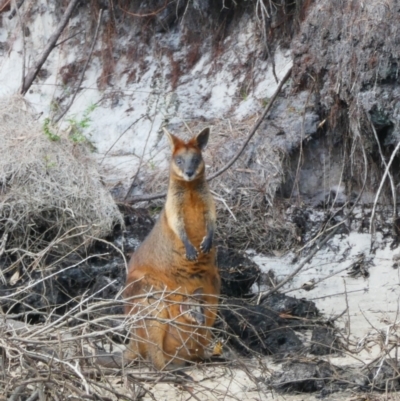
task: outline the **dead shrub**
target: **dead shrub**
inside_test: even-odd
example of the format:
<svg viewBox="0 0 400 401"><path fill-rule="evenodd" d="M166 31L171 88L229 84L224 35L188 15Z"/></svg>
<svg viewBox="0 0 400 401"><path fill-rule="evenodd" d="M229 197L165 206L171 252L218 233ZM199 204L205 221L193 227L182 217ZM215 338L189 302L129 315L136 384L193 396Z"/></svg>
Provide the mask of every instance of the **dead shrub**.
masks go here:
<svg viewBox="0 0 400 401"><path fill-rule="evenodd" d="M54 133L48 122L42 124L37 121L28 103L22 97L0 98L0 256L16 263L22 262L26 267L39 264L40 260L48 255L61 254L68 248L85 241L89 244L94 237L103 237L110 233L116 223L123 224L121 215L109 192L102 184L96 165L87 148L82 144L73 143L62 133Z"/></svg>

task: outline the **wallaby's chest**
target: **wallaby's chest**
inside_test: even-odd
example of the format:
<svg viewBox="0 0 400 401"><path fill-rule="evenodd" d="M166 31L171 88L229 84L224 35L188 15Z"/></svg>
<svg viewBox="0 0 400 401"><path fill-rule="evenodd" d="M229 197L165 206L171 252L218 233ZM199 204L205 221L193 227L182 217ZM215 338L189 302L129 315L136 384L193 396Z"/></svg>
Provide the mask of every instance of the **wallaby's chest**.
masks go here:
<svg viewBox="0 0 400 401"><path fill-rule="evenodd" d="M206 215L209 205L205 203L204 199L198 195L189 193L184 196L182 208L182 215L184 223L185 229L189 237L193 240L202 240L205 235L206 231Z"/></svg>

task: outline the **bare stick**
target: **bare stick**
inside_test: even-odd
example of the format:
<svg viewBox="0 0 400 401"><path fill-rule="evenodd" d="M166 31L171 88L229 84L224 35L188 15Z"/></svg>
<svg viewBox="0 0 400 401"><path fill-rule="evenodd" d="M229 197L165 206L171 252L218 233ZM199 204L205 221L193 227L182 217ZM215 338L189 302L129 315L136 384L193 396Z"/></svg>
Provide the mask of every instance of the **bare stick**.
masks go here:
<svg viewBox="0 0 400 401"><path fill-rule="evenodd" d="M24 81L24 85L21 89L21 94L24 96L31 86L34 80L51 52L55 46L58 39L62 33L66 26L76 6L80 0L71 0L56 30L50 38L48 43L39 59L33 67L29 71Z"/></svg>
<svg viewBox="0 0 400 401"><path fill-rule="evenodd" d="M347 326L347 343L348 345L350 341L351 327L350 310L348 300L348 295L346 281L344 277L342 277L345 291L345 296L347 315L348 319Z"/></svg>
<svg viewBox="0 0 400 401"><path fill-rule="evenodd" d="M9 401L16 401L20 399L20 396L23 391L24 391L26 386L25 385L21 385L17 387L11 396L8 400Z"/></svg>
<svg viewBox="0 0 400 401"><path fill-rule="evenodd" d="M395 184L393 178L392 173L388 172L389 179L390 181L393 199L393 223L394 223L397 217L397 200ZM387 164L382 151L377 133L375 128L368 113L366 113L372 129L378 148L381 158L383 164L384 164L385 168L387 168Z"/></svg>
<svg viewBox="0 0 400 401"><path fill-rule="evenodd" d="M283 86L289 78L292 71L292 66L282 79L270 101L266 107L263 113L254 125L251 131L246 140L238 152L225 166L215 173L208 177L208 180L212 180L223 173L234 164L243 152L246 147L254 135L264 119L272 107Z"/></svg>
<svg viewBox="0 0 400 401"><path fill-rule="evenodd" d="M257 303L258 305L270 295L274 293L288 282L293 279L323 246L335 235L340 225L337 225L335 229L328 234L314 249L300 264L297 269L296 269L276 286L264 294L260 293Z"/></svg>
<svg viewBox="0 0 400 401"><path fill-rule="evenodd" d="M266 116L272 107L283 86L286 82L290 76L292 71L292 66L282 79L270 101L266 107L264 111L260 117L254 125L247 138L235 156L223 167L221 169L210 176L206 179L209 181L217 177L222 174L234 164L241 155L261 124L263 120ZM148 201L158 199L166 196L166 192L161 194L134 196L133 199L127 201L127 203L132 204L137 202Z"/></svg>
<svg viewBox="0 0 400 401"><path fill-rule="evenodd" d="M104 10L100 9L99 17L97 21L97 23L96 30L93 37L92 45L90 48L89 55L83 68L82 74L77 86L76 86L74 94L62 113L53 121L57 124L65 115L73 104L76 97L82 84L83 80L85 77L85 73L86 71L93 53L94 47L96 43L99 32L100 27L101 19L103 15L103 11Z"/></svg>
<svg viewBox="0 0 400 401"><path fill-rule="evenodd" d="M374 204L371 215L369 233L372 233L373 222L374 220L377 203L378 200L384 184L386 177L389 173L389 170L398 151L400 147L400 141L399 141L395 148L387 165L379 187L375 197Z"/></svg>
<svg viewBox="0 0 400 401"><path fill-rule="evenodd" d="M92 258L97 257L105 256L109 254L107 253L102 253L104 254L91 255L80 261L59 271L57 271L47 276L42 279L35 281L15 292L11 294L3 296L0 297L1 301L12 297L29 289L32 288L39 283L40 283L47 280L52 277L57 275L61 272L76 267L81 264Z"/></svg>
<svg viewBox="0 0 400 401"><path fill-rule="evenodd" d="M68 111L72 105L75 99L84 79L85 73L87 69L89 63L94 50L94 49L97 39L100 26L101 23L103 10L101 8L100 10L98 20L90 51L82 72L81 77L76 88L72 97L63 112L55 119L55 123L59 122L64 116Z"/></svg>
<svg viewBox="0 0 400 401"><path fill-rule="evenodd" d="M163 7L160 8L154 11L147 13L139 14L130 12L122 8L122 7L119 3L118 5L121 10L125 13L136 17L148 17L157 15L159 13L165 9L170 3L166 0Z"/></svg>
<svg viewBox="0 0 400 401"><path fill-rule="evenodd" d="M66 42L70 40L80 34L84 32L84 30L81 30L72 35L62 40L55 45L55 47L57 47Z"/></svg>
<svg viewBox="0 0 400 401"><path fill-rule="evenodd" d="M141 116L128 126L122 133L115 141L111 146L105 153L102 159L99 164L102 164L104 160L107 155L112 149L115 145L130 128L135 124L145 117L145 115L141 115Z"/></svg>
<svg viewBox="0 0 400 401"><path fill-rule="evenodd" d="M7 0L2 6L0 9L0 13L2 13L5 9L6 11L6 8L10 6L11 0Z"/></svg>

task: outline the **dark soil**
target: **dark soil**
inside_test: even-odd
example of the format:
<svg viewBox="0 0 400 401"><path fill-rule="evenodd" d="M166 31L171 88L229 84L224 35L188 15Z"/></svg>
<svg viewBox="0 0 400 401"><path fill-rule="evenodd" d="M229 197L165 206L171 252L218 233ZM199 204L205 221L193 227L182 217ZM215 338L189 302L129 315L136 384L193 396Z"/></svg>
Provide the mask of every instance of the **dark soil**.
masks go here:
<svg viewBox="0 0 400 401"><path fill-rule="evenodd" d="M329 363L322 361L313 362L305 361L292 361L284 364L282 372L274 374L271 379L271 385L277 390L284 392L294 392L309 393L323 390L326 386L331 386L334 381L335 373L335 367Z"/></svg>
<svg viewBox="0 0 400 401"><path fill-rule="evenodd" d="M325 355L335 353L340 349L340 345L337 338L335 334L335 330L331 328L327 327L315 327L312 332L311 345L310 353L316 355Z"/></svg>
<svg viewBox="0 0 400 401"><path fill-rule="evenodd" d="M293 315L294 317L298 317L310 319L318 317L318 310L316 307L314 302L308 301L304 299L296 299L296 298L277 293L271 295L263 301L263 305L264 305L277 312L282 313Z"/></svg>
<svg viewBox="0 0 400 401"><path fill-rule="evenodd" d="M282 355L291 352L300 351L303 347L302 342L291 327L289 327L285 319L280 318L277 312L261 305L252 305L242 300L227 299L220 307L221 322L219 324L220 328L232 335L228 338L230 344L243 355L251 355L254 351L262 355L278 354Z"/></svg>
<svg viewBox="0 0 400 401"><path fill-rule="evenodd" d="M280 294L272 294L259 305L254 305L244 300L228 298L220 305L221 322L219 326L232 335L228 340L233 347L244 355L249 355L253 351L266 355L272 354L281 356L288 353L298 352L306 349L297 333L314 327L319 314L316 305L312 302Z"/></svg>
<svg viewBox="0 0 400 401"><path fill-rule="evenodd" d="M228 248L222 247L218 247L217 256L217 263L221 276L222 283L221 290L221 294L230 297L242 297L248 294L253 284L259 280L260 274L260 268L244 254Z"/></svg>
<svg viewBox="0 0 400 401"><path fill-rule="evenodd" d="M290 392L305 393L320 392L321 398L334 392L343 391L347 389L363 391L399 391L400 387L400 381L398 373L399 369L398 361L392 360L385 361L382 365L378 362L367 369L357 369L349 366L343 367L336 366L326 361L318 360L293 360L283 365L281 372L274 373L268 383L276 390L280 392Z"/></svg>

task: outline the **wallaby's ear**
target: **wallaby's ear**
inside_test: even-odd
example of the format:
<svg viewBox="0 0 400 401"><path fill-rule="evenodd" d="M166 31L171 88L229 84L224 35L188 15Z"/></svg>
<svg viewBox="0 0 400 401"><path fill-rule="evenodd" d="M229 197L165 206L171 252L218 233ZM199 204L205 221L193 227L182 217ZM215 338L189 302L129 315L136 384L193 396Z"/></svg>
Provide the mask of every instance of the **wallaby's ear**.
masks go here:
<svg viewBox="0 0 400 401"><path fill-rule="evenodd" d="M163 130L168 139L170 143L171 149L174 149L179 142L180 142L179 138L178 138L172 134L164 127L163 126Z"/></svg>
<svg viewBox="0 0 400 401"><path fill-rule="evenodd" d="M195 299L199 300L203 300L203 294L204 296L203 288L201 287L196 289L195 289L192 295Z"/></svg>
<svg viewBox="0 0 400 401"><path fill-rule="evenodd" d="M210 132L210 128L208 127L204 129L196 136L196 140L197 144L202 151L204 150L208 142Z"/></svg>

